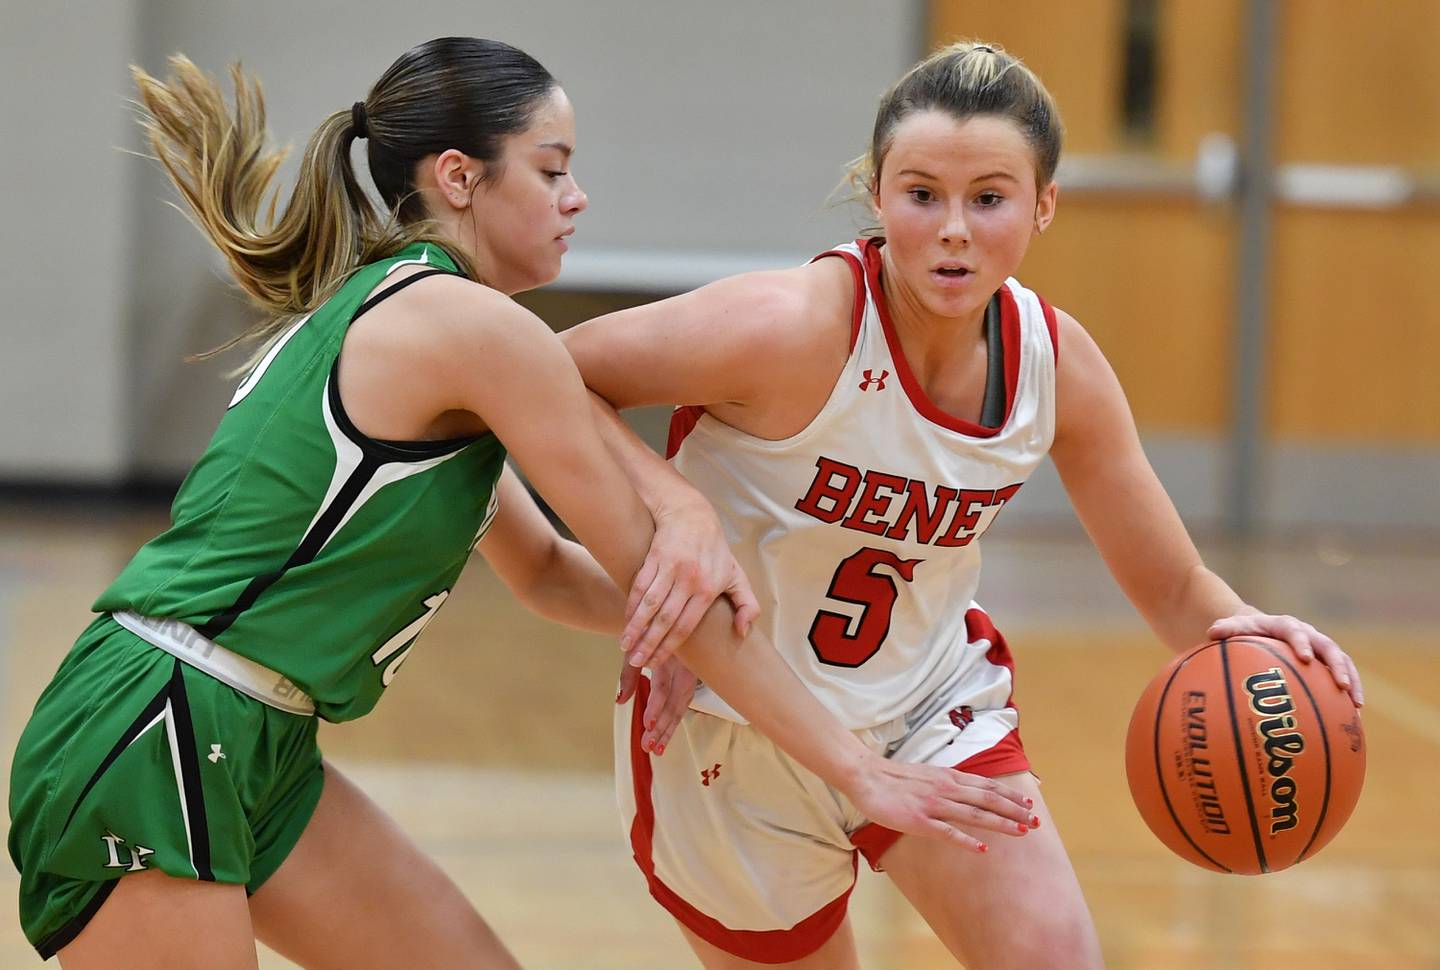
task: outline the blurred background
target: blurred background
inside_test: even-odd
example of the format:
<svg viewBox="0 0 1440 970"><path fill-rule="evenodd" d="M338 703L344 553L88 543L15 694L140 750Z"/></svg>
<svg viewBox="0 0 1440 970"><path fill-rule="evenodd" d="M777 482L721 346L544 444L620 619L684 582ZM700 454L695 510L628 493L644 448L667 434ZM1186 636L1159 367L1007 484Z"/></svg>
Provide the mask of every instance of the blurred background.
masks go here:
<svg viewBox="0 0 1440 970"><path fill-rule="evenodd" d="M559 282L521 299L559 330L603 311L666 296L738 271L796 264L867 226L865 211L838 192L846 162L865 150L879 94L923 53L958 36L998 41L1033 67L1055 95L1068 129L1057 221L1026 257L1022 281L1076 316L1096 337L1125 384L1151 458L1211 564L1257 606L1312 619L1347 645L1366 676L1372 776L1356 817L1325 855L1291 872L1254 880L1210 876L1169 857L1142 827L1125 792L1120 747L1133 698L1164 660L1084 540L1052 471L1036 476L988 539L983 599L1017 651L1028 741L1116 967L1257 966L1283 958L1324 966L1440 967L1440 786L1432 771L1440 741L1440 383L1431 375L1440 357L1440 94L1440 0L1361 5L1331 0L728 1L434 0L412 8L366 0L121 0L19 4L0 6L0 176L7 218L0 248L0 718L5 762L36 695L86 620L88 604L141 542L165 523L167 501L222 414L240 358L186 364L252 319L199 234L167 202L175 198L158 167L140 158L127 64L159 73L174 50L216 73L237 60L265 83L274 141L300 149L321 117L358 99L396 55L431 36L476 33L524 47L558 77L576 106L579 146L573 169L591 198ZM478 561L379 711L364 722L324 732L326 747L453 871L529 967L691 966L686 950L629 862L610 793L608 724L613 645L523 616ZM862 877L855 914L868 967L923 968L953 965L883 879ZM13 918L0 917L0 966L33 964ZM636 427L658 445L666 415L635 414Z"/></svg>

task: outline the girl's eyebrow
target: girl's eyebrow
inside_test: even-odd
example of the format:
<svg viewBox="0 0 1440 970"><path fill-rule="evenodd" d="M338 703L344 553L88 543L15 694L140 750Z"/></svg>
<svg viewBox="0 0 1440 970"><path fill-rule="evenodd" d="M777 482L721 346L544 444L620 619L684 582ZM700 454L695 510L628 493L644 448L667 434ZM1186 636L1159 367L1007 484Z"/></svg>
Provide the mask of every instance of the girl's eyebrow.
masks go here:
<svg viewBox="0 0 1440 970"><path fill-rule="evenodd" d="M1018 178L1008 172L996 171L973 178L971 182L978 182L993 179L1004 179L1014 182L1019 182ZM922 170L914 169L899 170L898 175L913 175L933 181L939 181L938 177Z"/></svg>

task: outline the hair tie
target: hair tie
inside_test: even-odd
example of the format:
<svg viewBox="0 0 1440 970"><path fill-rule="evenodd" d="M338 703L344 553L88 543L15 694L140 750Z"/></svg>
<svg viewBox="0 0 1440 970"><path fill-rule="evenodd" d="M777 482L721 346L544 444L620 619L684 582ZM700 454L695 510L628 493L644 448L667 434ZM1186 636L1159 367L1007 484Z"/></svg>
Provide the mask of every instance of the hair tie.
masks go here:
<svg viewBox="0 0 1440 970"><path fill-rule="evenodd" d="M366 110L363 101L357 101L352 106L352 129L356 138L369 139Z"/></svg>

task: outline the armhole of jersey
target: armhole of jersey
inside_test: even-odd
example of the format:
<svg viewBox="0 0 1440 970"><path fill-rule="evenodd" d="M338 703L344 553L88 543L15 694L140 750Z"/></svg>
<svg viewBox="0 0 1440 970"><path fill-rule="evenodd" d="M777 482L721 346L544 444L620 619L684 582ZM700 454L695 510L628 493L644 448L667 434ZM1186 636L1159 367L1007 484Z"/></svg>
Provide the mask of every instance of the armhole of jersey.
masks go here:
<svg viewBox="0 0 1440 970"><path fill-rule="evenodd" d="M675 408L672 414L667 441L666 460L673 459L680 449L684 441L693 430L705 412L703 406L693 405L683 405Z"/></svg>
<svg viewBox="0 0 1440 970"><path fill-rule="evenodd" d="M864 315L866 300L866 292L863 267L857 257L841 250L831 250L813 257L811 263L827 257L838 257L844 259L851 272L854 288L850 342L849 350L852 354L857 343Z"/></svg>
<svg viewBox="0 0 1440 970"><path fill-rule="evenodd" d="M348 321L352 324L363 315L383 301L409 286L426 278L438 275L448 275L452 276L461 275L445 269L429 269L414 274L405 278L373 295L363 302Z"/></svg>
<svg viewBox="0 0 1440 970"><path fill-rule="evenodd" d="M1055 364L1058 365L1059 350L1058 339L1058 321L1055 309L1046 301L1037 294L1036 298L1040 305L1045 319Z"/></svg>
<svg viewBox="0 0 1440 970"><path fill-rule="evenodd" d="M412 462L428 460L456 452L486 435L427 441L393 441L371 438L360 431L349 417L340 394L338 373L340 357L337 353L328 378L326 391L336 424L345 435L365 453L384 462ZM350 324L383 301L409 286L426 278L438 275L464 276L446 269L438 268L418 272L401 280L373 295L363 303L350 318Z"/></svg>

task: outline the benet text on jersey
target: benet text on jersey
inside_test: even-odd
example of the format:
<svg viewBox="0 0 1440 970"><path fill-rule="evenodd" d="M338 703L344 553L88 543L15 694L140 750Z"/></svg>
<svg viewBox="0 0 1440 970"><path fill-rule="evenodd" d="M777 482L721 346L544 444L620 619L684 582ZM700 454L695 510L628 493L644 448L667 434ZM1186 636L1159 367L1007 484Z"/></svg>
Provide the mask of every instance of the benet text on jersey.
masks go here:
<svg viewBox="0 0 1440 970"><path fill-rule="evenodd" d="M821 521L863 533L942 547L964 547L986 530L1002 508L1021 488L1020 482L996 489L969 489L940 484L932 486L923 481L875 470L865 470L822 455L816 462L816 472L806 494L796 502L794 508Z"/></svg>

